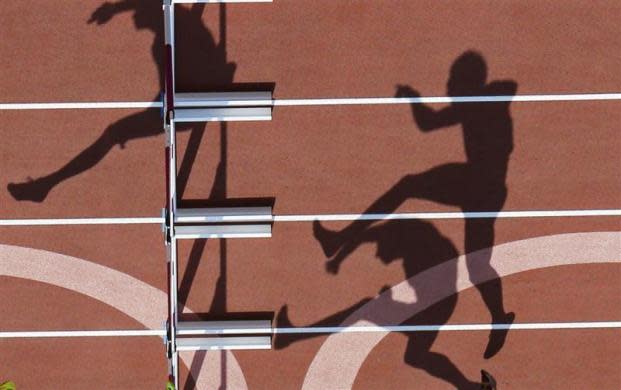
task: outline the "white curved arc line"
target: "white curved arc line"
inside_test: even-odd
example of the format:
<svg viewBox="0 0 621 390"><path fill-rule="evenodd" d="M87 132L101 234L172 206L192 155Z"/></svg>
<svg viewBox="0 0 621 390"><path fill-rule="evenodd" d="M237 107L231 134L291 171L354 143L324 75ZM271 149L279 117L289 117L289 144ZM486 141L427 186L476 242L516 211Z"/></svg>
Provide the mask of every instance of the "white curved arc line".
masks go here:
<svg viewBox="0 0 621 390"><path fill-rule="evenodd" d="M394 286L357 310L343 321L342 326L365 326L385 323L400 324L421 311L451 295L491 279L492 275L469 275L466 267L465 256L462 255L418 274ZM563 265L601 263L621 263L621 232L595 232L563 234L532 238L503 244L493 247L491 265L499 275L503 277L525 271ZM308 368L302 390L345 389L351 388L362 365L375 346L389 333L387 331L368 334L354 333L343 333L330 335L324 342ZM434 280L441 280L446 273L453 272L457 266L457 286L435 285L432 293L422 297L416 297L411 287L429 283ZM490 249L473 253L474 256Z"/></svg>
<svg viewBox="0 0 621 390"><path fill-rule="evenodd" d="M0 276L9 276L41 282L67 289L98 300L114 308L135 319L150 330L161 330L163 320L166 316L167 295L162 291L140 280L119 271L85 260L65 255L43 250L0 244ZM220 382L221 352L207 352L199 373L193 373L198 389L219 388ZM226 382L237 389L247 389L247 384L240 366L235 357L230 351L226 351ZM179 354L186 365L190 368L195 352Z"/></svg>

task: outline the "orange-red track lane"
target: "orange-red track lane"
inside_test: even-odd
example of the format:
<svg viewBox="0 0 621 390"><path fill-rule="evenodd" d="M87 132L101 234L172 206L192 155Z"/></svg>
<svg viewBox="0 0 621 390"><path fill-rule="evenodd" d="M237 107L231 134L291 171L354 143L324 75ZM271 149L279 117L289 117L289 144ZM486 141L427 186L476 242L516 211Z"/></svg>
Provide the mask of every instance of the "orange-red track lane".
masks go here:
<svg viewBox="0 0 621 390"><path fill-rule="evenodd" d="M279 0L269 4L230 4L226 6L226 47L220 46L220 7L208 4L200 18L192 18L188 7L177 7L177 79L180 90L246 89L251 82L274 88L274 98L394 96L397 85L408 84L425 96L446 96L451 65L466 50L478 50L488 67L488 80L513 80L519 94L614 93L621 91L620 3L612 1L583 1L461 2L403 1ZM220 180L218 199L274 199L274 214L361 213L402 178L445 164L467 161L460 124L432 133L420 132L407 105L376 106L275 107L271 122L228 123L224 140L218 123L178 133L180 167L189 178L182 199L207 199L225 146L224 186ZM466 251L464 220L380 224L381 243L368 242L353 251L336 276L326 272L324 255L309 223L275 223L272 238L182 243L179 253L184 304L194 312L215 314L259 312L277 315L285 304L293 324L305 327L327 318L326 325L340 325L332 315L405 280L422 269ZM1 111L0 219L23 218L158 216L164 200L161 121L158 110L67 110L58 111ZM137 9L87 23L102 1L8 1L0 10L0 102L151 101L160 93L158 63L163 43L160 2L127 2ZM511 331L502 350L490 360L482 357L489 337L486 331L441 333L431 346L433 356L424 348L407 352L408 334L389 334L365 358L351 386L355 389L444 389L452 377L445 363L439 379L418 368L441 354L471 381L477 379L481 368L491 371L502 389L620 388L620 329ZM502 210L621 209L621 101L582 102L510 103L513 148L506 173L507 198ZM0 339L0 381L12 379L21 388L107 389L114 388L142 389L163 388L166 375L164 347L158 338ZM0 261L11 261L13 246L44 250L44 256L68 255L132 277L143 288L166 294L164 243L158 226L0 227ZM516 322L621 321L621 265L603 262L539 268L502 277L504 308L516 313ZM145 327L135 317L67 288L0 273L0 331L35 330L139 329ZM269 351L238 351L214 366L221 353L209 354L210 383L239 388L239 366L248 389L300 389L327 336L321 336ZM494 249L520 241L583 232L620 232L620 217L499 219L493 228ZM407 320L407 324L490 323L490 314L476 288L469 288ZM42 202L16 201L5 186L52 174L87 150ZM425 200L407 199L396 211L456 211L460 209ZM413 263L404 264L400 258L385 265L380 258L403 255L403 248L413 248ZM225 294L212 301L225 262ZM93 277L90 281L105 297L108 279ZM518 260L537 265L538 259L525 255ZM325 223L329 229L341 229L346 223ZM182 366L182 384L188 376L189 365ZM412 234L394 234L393 227Z"/></svg>

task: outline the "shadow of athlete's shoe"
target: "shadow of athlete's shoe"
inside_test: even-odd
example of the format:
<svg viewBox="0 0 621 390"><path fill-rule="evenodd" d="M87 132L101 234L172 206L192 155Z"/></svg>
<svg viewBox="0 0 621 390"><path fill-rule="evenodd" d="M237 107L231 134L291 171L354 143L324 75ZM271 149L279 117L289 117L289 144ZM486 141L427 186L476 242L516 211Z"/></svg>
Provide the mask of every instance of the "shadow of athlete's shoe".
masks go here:
<svg viewBox="0 0 621 390"><path fill-rule="evenodd" d="M318 220L314 220L313 223L313 233L314 237L318 240L325 255L328 258L332 257L338 250L342 244L338 233L327 229L322 226Z"/></svg>
<svg viewBox="0 0 621 390"><path fill-rule="evenodd" d="M497 388L497 384L495 379L491 374L484 370L481 370L481 390L496 390Z"/></svg>
<svg viewBox="0 0 621 390"><path fill-rule="evenodd" d="M495 355L501 350L505 343L507 335L508 335L509 329L500 329L498 330L493 330L490 332L488 344L484 353L484 358L489 359ZM515 313L509 312L507 314L503 324L511 325L515 319Z"/></svg>
<svg viewBox="0 0 621 390"><path fill-rule="evenodd" d="M13 198L19 201L30 201L39 203L44 201L52 187L44 179L38 179L34 180L28 177L28 181L21 183L10 183L7 185L7 189Z"/></svg>

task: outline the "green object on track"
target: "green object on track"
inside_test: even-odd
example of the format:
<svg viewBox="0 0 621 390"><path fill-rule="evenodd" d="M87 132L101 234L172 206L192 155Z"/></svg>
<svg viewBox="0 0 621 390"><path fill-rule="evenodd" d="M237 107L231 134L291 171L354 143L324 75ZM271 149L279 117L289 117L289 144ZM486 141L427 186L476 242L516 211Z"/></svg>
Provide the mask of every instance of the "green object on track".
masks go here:
<svg viewBox="0 0 621 390"><path fill-rule="evenodd" d="M173 382L169 381L168 381L166 386L166 390L175 390L175 387ZM1 389L0 387L0 390L4 390L5 389Z"/></svg>
<svg viewBox="0 0 621 390"><path fill-rule="evenodd" d="M16 390L16 386L14 382L10 381L8 381L1 384L0 385L0 390Z"/></svg>

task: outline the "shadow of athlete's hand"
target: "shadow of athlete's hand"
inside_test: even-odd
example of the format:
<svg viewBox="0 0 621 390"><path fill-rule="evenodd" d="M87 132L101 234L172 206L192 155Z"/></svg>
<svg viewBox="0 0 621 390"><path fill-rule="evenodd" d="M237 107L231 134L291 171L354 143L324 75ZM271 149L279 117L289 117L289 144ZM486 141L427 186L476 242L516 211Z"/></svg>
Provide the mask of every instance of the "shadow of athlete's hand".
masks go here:
<svg viewBox="0 0 621 390"><path fill-rule="evenodd" d="M420 93L409 86L405 85L398 85L397 84L396 89L395 97L420 97Z"/></svg>
<svg viewBox="0 0 621 390"><path fill-rule="evenodd" d="M326 270L328 273L336 275L338 273L340 265L340 262L337 260L333 259L326 262L325 265Z"/></svg>
<svg viewBox="0 0 621 390"><path fill-rule="evenodd" d="M99 25L106 23L114 16L115 12L115 5L109 2L105 2L99 7L94 11L87 23L90 24L95 23Z"/></svg>

